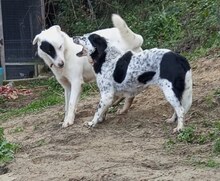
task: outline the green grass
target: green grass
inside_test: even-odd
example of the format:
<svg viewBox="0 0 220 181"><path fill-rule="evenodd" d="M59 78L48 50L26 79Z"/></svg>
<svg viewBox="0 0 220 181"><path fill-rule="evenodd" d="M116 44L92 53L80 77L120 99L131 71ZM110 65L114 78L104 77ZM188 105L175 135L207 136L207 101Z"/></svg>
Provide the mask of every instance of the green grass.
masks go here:
<svg viewBox="0 0 220 181"><path fill-rule="evenodd" d="M15 151L20 147L16 144L14 144L7 141L4 136L4 129L0 127L0 162L1 164L7 162L11 161L14 157L14 155Z"/></svg>
<svg viewBox="0 0 220 181"><path fill-rule="evenodd" d="M45 145L46 145L46 141L43 139L41 139L35 142L35 146L33 147L39 147Z"/></svg>
<svg viewBox="0 0 220 181"><path fill-rule="evenodd" d="M29 104L21 108L17 108L8 110L0 110L1 112L0 116L0 120L5 121L13 117L25 115L31 113L37 112L54 105L60 104L64 104L64 93L63 89L59 83L53 78L49 78L51 79L44 80L40 80L32 81L26 84L27 85L22 85L22 88L29 88L34 90L35 88L39 87L43 87L47 88L40 93L40 97L36 100L34 100ZM84 84L82 88L81 100L95 93L97 93L98 89L95 83L92 83L88 84ZM6 100L2 100L0 99L2 103Z"/></svg>
<svg viewBox="0 0 220 181"><path fill-rule="evenodd" d="M193 143L194 140L195 142L196 137L195 132L195 128L191 127L185 127L183 131L177 135L177 140L181 142Z"/></svg>
<svg viewBox="0 0 220 181"><path fill-rule="evenodd" d="M205 106L208 108L212 109L218 106L219 103L218 102L220 99L220 89L215 89L217 90L213 90L208 93L203 99L204 99Z"/></svg>
<svg viewBox="0 0 220 181"><path fill-rule="evenodd" d="M19 133L24 131L24 128L22 127L16 127L16 128L10 131L10 133Z"/></svg>
<svg viewBox="0 0 220 181"><path fill-rule="evenodd" d="M220 153L220 138L219 140L220 134L220 121L218 120L216 120L209 124L205 123L205 125L209 127L209 128L206 132L202 132L198 133L195 128L196 127L185 127L185 128L182 132L177 135L177 141L182 142L188 143L192 143L203 144L209 142L215 142L215 150ZM202 123L204 124L204 122Z"/></svg>
<svg viewBox="0 0 220 181"><path fill-rule="evenodd" d="M213 152L219 154L220 154L220 138L217 138L214 142L213 148ZM219 134L219 136L220 136L220 135Z"/></svg>
<svg viewBox="0 0 220 181"><path fill-rule="evenodd" d="M98 93L98 88L96 84L97 83L85 83L87 84L83 84L82 88L81 99L83 99L94 94Z"/></svg>
<svg viewBox="0 0 220 181"><path fill-rule="evenodd" d="M59 96L52 94L52 95L48 92L44 92L43 94L42 92L42 97L39 99L32 102L26 106L22 107L24 108L14 109L10 110L6 112L1 115L0 116L0 120L6 121L8 119L15 116L19 116L34 112L39 111L50 106L58 104L63 102L63 98L60 96Z"/></svg>
<svg viewBox="0 0 220 181"><path fill-rule="evenodd" d="M177 135L173 137L169 137L165 143L164 144L164 148L169 151L173 149L178 143L191 144L198 144L200 145L210 143L213 145L211 149L213 153L217 154L215 155L220 155L220 120L205 120L201 121L201 126L203 127L202 131L198 131L196 128L196 126L191 126L185 127L183 131L182 131Z"/></svg>
<svg viewBox="0 0 220 181"><path fill-rule="evenodd" d="M204 168L204 167L215 168L220 168L220 163L216 161L215 160L210 158L211 159L203 160L191 160L191 161L194 166L198 166Z"/></svg>
<svg viewBox="0 0 220 181"><path fill-rule="evenodd" d="M163 145L166 151L171 151L175 146L176 142L177 141L171 138L169 138Z"/></svg>

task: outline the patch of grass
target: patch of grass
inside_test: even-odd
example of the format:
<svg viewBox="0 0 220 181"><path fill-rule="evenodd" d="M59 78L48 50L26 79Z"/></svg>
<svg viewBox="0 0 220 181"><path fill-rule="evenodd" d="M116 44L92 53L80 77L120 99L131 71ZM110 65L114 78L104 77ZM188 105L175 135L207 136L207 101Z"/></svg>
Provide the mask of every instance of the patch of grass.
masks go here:
<svg viewBox="0 0 220 181"><path fill-rule="evenodd" d="M205 97L205 102L208 108L213 108L215 104L214 99L214 98L213 94L210 94Z"/></svg>
<svg viewBox="0 0 220 181"><path fill-rule="evenodd" d="M11 161L14 157L14 154L17 149L18 149L18 145L11 143L6 140L4 136L4 129L0 127L0 163L3 163Z"/></svg>
<svg viewBox="0 0 220 181"><path fill-rule="evenodd" d="M44 79L31 81L24 85L22 85L22 88L32 89L34 90L38 88L39 87L45 87L45 88L41 93L39 98L35 100L34 100L29 104L21 108L14 109L8 110L0 110L1 115L0 116L0 120L5 121L10 118L12 117L19 116L31 113L40 111L43 109L47 108L47 107L59 104L64 104L64 90L55 78L50 78L48 79ZM93 83L83 84L81 98L82 99L86 98L86 97L98 92L98 89L95 83Z"/></svg>
<svg viewBox="0 0 220 181"><path fill-rule="evenodd" d="M0 97L0 104L3 104L6 100L1 96Z"/></svg>
<svg viewBox="0 0 220 181"><path fill-rule="evenodd" d="M193 127L186 127L182 132L178 134L177 139L177 140L181 142L192 143L204 144L205 143L215 141L218 137L219 139L220 134L220 130L215 127L214 128L214 124L213 127L208 131L204 133L197 133L195 128ZM218 125L217 122L216 124Z"/></svg>
<svg viewBox="0 0 220 181"><path fill-rule="evenodd" d="M209 159L206 164L207 167L214 168L219 168L220 167L220 163L216 162L215 160Z"/></svg>
<svg viewBox="0 0 220 181"><path fill-rule="evenodd" d="M196 137L195 132L195 128L191 127L185 127L183 131L177 135L177 140L181 142L193 143L195 141Z"/></svg>
<svg viewBox="0 0 220 181"><path fill-rule="evenodd" d="M59 83L54 79L56 78L48 78L50 79L33 80L35 81L28 82L24 85L22 85L22 88L32 89L35 90L36 88L44 86L46 89L42 91L39 98L35 100L34 100L29 104L21 108L13 109L6 111L2 114L0 116L0 120L6 121L8 119L15 116L20 116L29 113L39 111L49 106L55 105L61 103L63 103L64 100L63 95L63 90Z"/></svg>
<svg viewBox="0 0 220 181"><path fill-rule="evenodd" d="M22 127L17 127L11 131L9 132L12 133L17 133L25 131L24 130L24 128Z"/></svg>
<svg viewBox="0 0 220 181"><path fill-rule="evenodd" d="M205 97L205 102L208 108L212 108L218 105L218 102L220 98L220 89L218 89L213 91L211 93Z"/></svg>
<svg viewBox="0 0 220 181"><path fill-rule="evenodd" d="M220 138L219 138L214 141L213 150L214 153L220 154Z"/></svg>
<svg viewBox="0 0 220 181"><path fill-rule="evenodd" d="M214 95L220 97L220 89L216 89L218 90L215 90Z"/></svg>
<svg viewBox="0 0 220 181"><path fill-rule="evenodd" d="M32 102L26 106L23 106L25 107L19 109L15 109L8 111L1 115L0 114L0 119L4 121L5 121L10 118L15 116L19 116L34 112L39 111L47 107L58 104L63 102L63 98L59 96L52 94L51 96L49 92L43 92L41 98Z"/></svg>
<svg viewBox="0 0 220 181"><path fill-rule="evenodd" d="M206 160L193 160L192 163L194 166L204 167L215 168L220 168L220 163L216 161L213 159L210 159Z"/></svg>
<svg viewBox="0 0 220 181"><path fill-rule="evenodd" d="M42 146L46 144L46 141L43 139L38 140L36 143L35 141L35 146L33 147L38 147Z"/></svg>
<svg viewBox="0 0 220 181"><path fill-rule="evenodd" d="M0 105L5 103L6 99L2 96L0 96ZM3 113L4 113L8 110L1 108L0 108L0 114Z"/></svg>
<svg viewBox="0 0 220 181"><path fill-rule="evenodd" d="M168 139L164 144L164 148L169 151L170 150L177 144L181 142L181 143L194 144L204 144L210 141L211 141L211 135L210 137L209 133L198 133L196 130L195 126L187 126L189 127L185 127L176 137L172 137L168 138ZM211 133L214 139L216 132Z"/></svg>
<svg viewBox="0 0 220 181"><path fill-rule="evenodd" d="M197 135L196 140L195 142L199 144L204 144L208 142L209 138L206 134L200 134L202 135Z"/></svg>
<svg viewBox="0 0 220 181"><path fill-rule="evenodd" d="M174 139L170 138L164 143L163 147L164 145L165 150L169 151L175 147L173 146L177 143L176 142Z"/></svg>
<svg viewBox="0 0 220 181"><path fill-rule="evenodd" d="M182 132L178 134L175 140L172 140L172 142L176 143L180 142L194 144L199 144L212 143L213 145L212 150L216 155L220 154L220 120L208 120L210 121L206 120L202 122L202 125L206 128L203 132L199 132L195 129L195 125L194 127L185 127L185 128ZM169 145L170 140L169 139L166 146L168 147Z"/></svg>
<svg viewBox="0 0 220 181"><path fill-rule="evenodd" d="M87 84L83 84L82 89L81 99L83 99L87 97L92 95L93 94L98 92L98 88L96 84L97 83L85 83Z"/></svg>

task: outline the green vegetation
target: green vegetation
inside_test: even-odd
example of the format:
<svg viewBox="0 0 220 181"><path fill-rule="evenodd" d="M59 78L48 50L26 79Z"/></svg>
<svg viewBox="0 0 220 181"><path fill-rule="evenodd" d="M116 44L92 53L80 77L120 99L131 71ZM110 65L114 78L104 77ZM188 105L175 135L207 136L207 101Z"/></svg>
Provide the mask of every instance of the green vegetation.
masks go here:
<svg viewBox="0 0 220 181"><path fill-rule="evenodd" d="M206 132L198 133L194 127L186 127L182 132L178 134L177 139L177 140L181 142L192 143L202 144L210 142L214 142L214 144L213 151L218 152L220 153L220 141L219 139L220 135L220 131L219 127L220 121L218 120L215 121L210 123L211 125L207 131Z"/></svg>
<svg viewBox="0 0 220 181"><path fill-rule="evenodd" d="M35 144L35 147L39 147L45 145L46 143L47 142L43 139L38 140Z"/></svg>
<svg viewBox="0 0 220 181"><path fill-rule="evenodd" d="M191 160L193 165L196 166L203 167L216 168L220 168L220 163L212 159L207 159L209 160Z"/></svg>
<svg viewBox="0 0 220 181"><path fill-rule="evenodd" d="M195 141L196 137L195 133L195 129L192 127L186 127L182 132L178 134L177 139L178 141L182 142L193 143L191 142Z"/></svg>
<svg viewBox="0 0 220 181"><path fill-rule="evenodd" d="M59 83L54 79L56 78L51 78L49 79L32 81L21 87L23 88L32 89L35 95L38 91L39 87L43 87L42 91L40 88L40 94L37 98L33 100L28 104L23 107L7 110L2 110L0 116L0 120L5 121L11 117L24 115L30 113L39 111L48 107L51 106L59 104L64 104L64 96L63 89ZM93 83L91 84L87 84L83 85L83 91L81 95L82 99L90 95L95 92L97 92L97 86ZM23 101L18 98L19 99L15 101Z"/></svg>
<svg viewBox="0 0 220 181"><path fill-rule="evenodd" d="M12 133L17 133L25 131L24 130L24 128L22 127L17 127L11 131L9 132Z"/></svg>
<svg viewBox="0 0 220 181"><path fill-rule="evenodd" d="M220 138L216 139L213 146L213 150L214 152L219 154L220 152Z"/></svg>
<svg viewBox="0 0 220 181"><path fill-rule="evenodd" d="M18 145L11 143L10 143L5 139L4 134L4 129L0 127L0 164L11 161L14 157L14 154L17 149L18 149Z"/></svg>
<svg viewBox="0 0 220 181"><path fill-rule="evenodd" d="M174 148L176 144L180 143L191 144L201 144L199 145L210 143L213 145L212 148L212 152L219 156L220 152L220 120L203 120L205 121L201 122L202 130L205 130L203 131L197 131L196 127L195 126L191 126L185 127L183 131L178 134L178 135L174 137L170 137L164 144L164 148L169 151L170 150Z"/></svg>
<svg viewBox="0 0 220 181"><path fill-rule="evenodd" d="M174 1L166 0L157 0L141 1L137 2L132 0L110 0L100 1L96 0L90 1L91 5L87 3L88 1L63 0L61 1L55 1L51 4L56 7L55 22L71 35L79 35L85 33L91 32L98 29L112 27L111 18L110 19L112 13L117 13L121 15L132 29L134 31L141 34L144 38L144 48L161 47L169 48L187 55L190 59L203 56L209 53L210 50L220 46L220 0L178 0Z"/></svg>
<svg viewBox="0 0 220 181"><path fill-rule="evenodd" d="M220 89L216 89L218 90L214 90L214 91L209 93L205 98L205 102L208 108L213 108L218 105L218 99L220 99Z"/></svg>
<svg viewBox="0 0 220 181"><path fill-rule="evenodd" d="M184 130L174 137L169 137L167 141L164 144L164 148L169 151L179 144L179 143L184 144L200 144L198 145L207 144L212 145L209 150L210 150L212 154L216 155L220 155L220 121L219 119L205 118L201 117L201 120L197 120L199 121L193 125L184 128ZM217 90L213 90L209 95L204 98L204 102L203 107L206 109L208 106L208 112L210 108L215 109L219 107L218 102L220 94L220 92L218 88ZM207 162L207 164L212 164L211 163L211 162ZM203 163L202 163L203 165L207 165Z"/></svg>

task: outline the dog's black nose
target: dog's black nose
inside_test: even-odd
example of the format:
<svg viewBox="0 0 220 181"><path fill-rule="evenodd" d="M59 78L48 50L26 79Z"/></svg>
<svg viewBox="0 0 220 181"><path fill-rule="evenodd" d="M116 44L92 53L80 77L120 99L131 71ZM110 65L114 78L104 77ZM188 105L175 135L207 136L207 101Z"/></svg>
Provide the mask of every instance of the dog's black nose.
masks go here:
<svg viewBox="0 0 220 181"><path fill-rule="evenodd" d="M63 61L60 63L58 63L58 65L61 69L64 65L64 62Z"/></svg>

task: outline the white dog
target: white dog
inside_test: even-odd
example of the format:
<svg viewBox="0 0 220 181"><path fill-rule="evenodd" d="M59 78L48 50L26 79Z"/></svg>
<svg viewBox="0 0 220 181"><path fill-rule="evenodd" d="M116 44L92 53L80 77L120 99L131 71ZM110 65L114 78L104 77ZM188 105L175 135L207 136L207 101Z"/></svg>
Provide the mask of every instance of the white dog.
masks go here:
<svg viewBox="0 0 220 181"><path fill-rule="evenodd" d="M136 53L129 51L124 52L119 48L99 35L95 34L88 34L74 39L74 42L83 46L83 50L76 55L79 56L89 56L93 61L93 67L96 74L97 84L100 91L101 97L97 111L92 121L88 122L88 126L93 127L104 119L109 106L111 106L115 96L133 97L145 89L150 85L157 85L163 92L167 100L171 105L175 112L169 122L174 122L176 119L178 123L173 132L177 132L183 129L184 117L190 108L192 103L192 78L190 66L186 58L167 49L159 49L155 48Z"/></svg>
<svg viewBox="0 0 220 181"><path fill-rule="evenodd" d="M45 62L51 69L59 83L61 84L65 91L65 117L62 126L66 127L73 124L75 116L76 105L78 101L80 94L81 90L81 86L83 82L89 82L95 80L95 74L92 67L89 63L87 57L80 58L75 54L82 50L82 46L78 45L74 43L72 38L62 31L58 24L48 29L41 32L40 34L36 35L33 41L34 46L37 42L38 48L38 54ZM112 20L115 28L104 29L94 32L104 37L123 50L132 50L138 52L142 51L141 46L143 42L142 36L136 34L129 29L125 22L121 17L117 15L113 15Z"/></svg>

